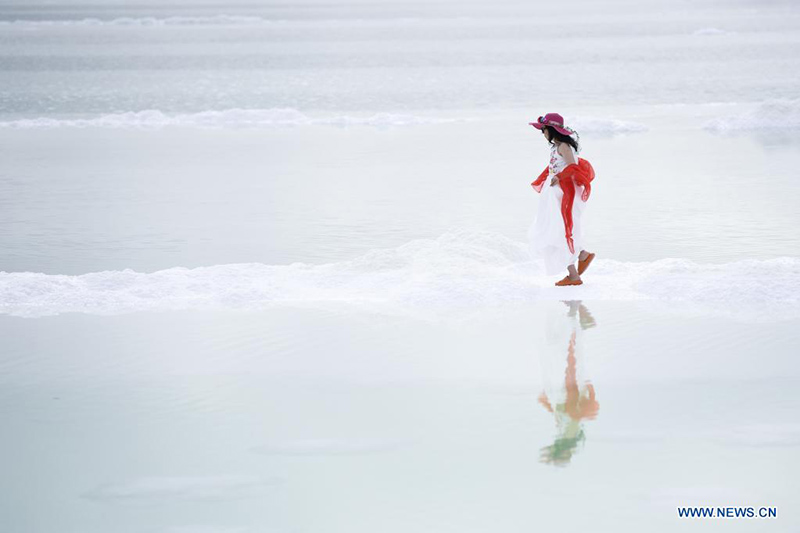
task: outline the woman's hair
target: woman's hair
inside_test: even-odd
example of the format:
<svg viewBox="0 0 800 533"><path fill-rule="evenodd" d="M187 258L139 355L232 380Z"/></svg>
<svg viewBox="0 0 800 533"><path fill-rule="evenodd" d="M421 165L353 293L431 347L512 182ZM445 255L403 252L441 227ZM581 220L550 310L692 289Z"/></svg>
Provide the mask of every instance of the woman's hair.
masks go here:
<svg viewBox="0 0 800 533"><path fill-rule="evenodd" d="M550 144L553 144L555 140L566 143L572 146L578 153L580 150L579 143L572 137L561 133L556 130L551 126L544 126L549 132L550 141L549 139Z"/></svg>

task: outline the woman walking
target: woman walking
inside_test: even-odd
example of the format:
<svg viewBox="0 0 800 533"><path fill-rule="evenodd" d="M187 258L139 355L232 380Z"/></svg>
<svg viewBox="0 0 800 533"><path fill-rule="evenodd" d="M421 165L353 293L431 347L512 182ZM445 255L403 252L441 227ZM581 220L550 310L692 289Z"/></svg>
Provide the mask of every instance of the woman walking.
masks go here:
<svg viewBox="0 0 800 533"><path fill-rule="evenodd" d="M582 215L591 191L590 183L594 178L594 170L588 161L577 156L580 150L579 135L571 128L565 126L563 117L556 113L549 113L530 124L541 131L551 150L549 165L531 185L541 195L536 219L530 228L528 236L532 256L543 260L546 274L551 275L566 269L568 274L554 285L559 286L582 285L581 277L596 255L586 251L583 238Z"/></svg>

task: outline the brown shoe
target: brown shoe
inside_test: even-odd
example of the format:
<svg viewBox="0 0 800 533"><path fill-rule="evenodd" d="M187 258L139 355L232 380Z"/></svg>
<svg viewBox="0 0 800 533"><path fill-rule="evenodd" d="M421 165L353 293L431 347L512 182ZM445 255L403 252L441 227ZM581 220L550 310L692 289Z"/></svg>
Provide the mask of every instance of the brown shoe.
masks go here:
<svg viewBox="0 0 800 533"><path fill-rule="evenodd" d="M557 286L562 286L581 285L583 281L579 279L575 280L570 279L568 275L566 277L559 281L554 284Z"/></svg>
<svg viewBox="0 0 800 533"><path fill-rule="evenodd" d="M578 270L577 270L579 275L583 273L588 268L595 256L595 253L589 253L584 261L579 260L578 263Z"/></svg>

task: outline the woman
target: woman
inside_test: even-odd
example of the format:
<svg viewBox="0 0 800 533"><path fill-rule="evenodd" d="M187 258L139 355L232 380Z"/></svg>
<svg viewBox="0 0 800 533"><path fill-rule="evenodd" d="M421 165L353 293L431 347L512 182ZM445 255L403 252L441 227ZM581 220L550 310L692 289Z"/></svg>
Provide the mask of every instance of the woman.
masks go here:
<svg viewBox="0 0 800 533"><path fill-rule="evenodd" d="M546 274L551 275L566 268L569 274L554 284L558 286L582 285L581 275L588 267L596 255L585 250L581 220L591 189L590 183L594 177L594 171L590 163L577 155L580 150L578 133L564 125L563 117L556 113L549 113L530 125L540 130L551 147L551 155L549 165L531 185L541 195L537 216L529 231L530 249L532 256L543 260Z"/></svg>

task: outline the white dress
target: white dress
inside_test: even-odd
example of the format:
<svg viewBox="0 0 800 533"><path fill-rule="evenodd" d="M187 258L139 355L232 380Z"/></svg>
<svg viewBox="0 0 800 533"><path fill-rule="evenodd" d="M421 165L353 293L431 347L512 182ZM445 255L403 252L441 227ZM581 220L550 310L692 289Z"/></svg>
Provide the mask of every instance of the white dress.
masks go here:
<svg viewBox="0 0 800 533"><path fill-rule="evenodd" d="M549 173L542 187L536 219L530 227L528 234L529 248L532 258L543 261L546 276L566 272L568 265L576 263L581 250L585 249L582 227L582 217L586 204L581 198L584 186L576 184L572 212L574 253L570 252L566 240L564 223L561 211L563 192L560 185L551 186L550 182L553 176L561 172L568 164L558 152L555 143L551 148ZM580 160L573 146L566 144L572 151L576 162Z"/></svg>

